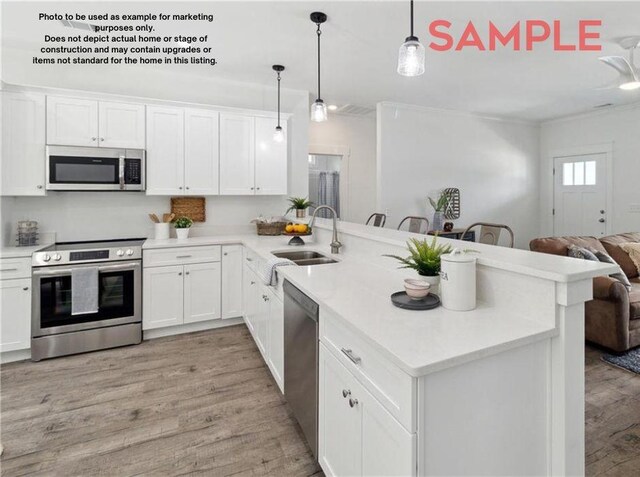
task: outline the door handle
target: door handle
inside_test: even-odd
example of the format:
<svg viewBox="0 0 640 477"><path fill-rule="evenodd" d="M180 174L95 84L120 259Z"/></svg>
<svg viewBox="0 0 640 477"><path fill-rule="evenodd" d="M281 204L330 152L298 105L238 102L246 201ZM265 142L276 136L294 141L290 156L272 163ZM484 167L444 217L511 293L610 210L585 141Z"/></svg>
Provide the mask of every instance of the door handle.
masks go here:
<svg viewBox="0 0 640 477"><path fill-rule="evenodd" d="M605 210L603 208L601 211L600 209L600 214L605 214Z"/></svg>
<svg viewBox="0 0 640 477"><path fill-rule="evenodd" d="M341 350L343 354L345 354L353 363L357 365L361 363L361 358L354 355L352 350L343 348Z"/></svg>
<svg viewBox="0 0 640 477"><path fill-rule="evenodd" d="M125 159L124 155L120 155L122 156L119 156L119 184L120 190L124 190L125 188Z"/></svg>
<svg viewBox="0 0 640 477"><path fill-rule="evenodd" d="M600 223L604 223L605 221L605 219L604 218L600 218L599 221Z"/></svg>

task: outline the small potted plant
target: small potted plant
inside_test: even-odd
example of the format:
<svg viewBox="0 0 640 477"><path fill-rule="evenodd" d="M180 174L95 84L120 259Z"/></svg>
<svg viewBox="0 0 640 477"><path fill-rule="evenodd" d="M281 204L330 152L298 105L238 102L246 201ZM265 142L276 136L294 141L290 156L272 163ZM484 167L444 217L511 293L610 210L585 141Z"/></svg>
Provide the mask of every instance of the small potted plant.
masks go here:
<svg viewBox="0 0 640 477"><path fill-rule="evenodd" d="M291 206L287 209L286 213L295 210L297 218L304 218L306 215L306 209L314 205L313 203L306 198L295 197L291 197L287 200L290 202Z"/></svg>
<svg viewBox="0 0 640 477"><path fill-rule="evenodd" d="M434 210L434 215L432 225L433 231L439 231L443 230L444 213L449 201L449 197L443 192L441 192L436 201L432 197L428 197L431 206Z"/></svg>
<svg viewBox="0 0 640 477"><path fill-rule="evenodd" d="M431 289L435 291L439 284L440 279L439 275L441 267L441 256L452 251L451 245L442 245L437 243L437 234L433 238L430 242L425 239L421 240L413 238L407 242L407 248L410 254L407 258L394 255L383 255L395 259L403 264L398 268L410 268L416 270L421 277L431 285Z"/></svg>
<svg viewBox="0 0 640 477"><path fill-rule="evenodd" d="M173 222L177 237L180 240L188 238L189 232L190 227L193 225L193 221L188 217L179 217Z"/></svg>

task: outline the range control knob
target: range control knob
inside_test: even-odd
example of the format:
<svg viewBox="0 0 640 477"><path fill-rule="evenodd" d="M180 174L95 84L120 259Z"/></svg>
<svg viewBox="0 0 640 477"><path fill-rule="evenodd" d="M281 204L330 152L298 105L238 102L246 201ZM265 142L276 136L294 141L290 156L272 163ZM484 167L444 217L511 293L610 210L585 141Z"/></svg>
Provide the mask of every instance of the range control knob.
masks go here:
<svg viewBox="0 0 640 477"><path fill-rule="evenodd" d="M58 261L60 261L62 257L59 253L57 253L53 255L53 260Z"/></svg>
<svg viewBox="0 0 640 477"><path fill-rule="evenodd" d="M132 256L134 253L135 252L131 249L127 249L126 251L126 255L128 256Z"/></svg>
<svg viewBox="0 0 640 477"><path fill-rule="evenodd" d="M47 254L46 254L42 256L42 260L45 262L49 262L51 260L51 256Z"/></svg>
<svg viewBox="0 0 640 477"><path fill-rule="evenodd" d="M116 252L117 256L121 257L124 256L124 252L125 253L122 249L118 249Z"/></svg>

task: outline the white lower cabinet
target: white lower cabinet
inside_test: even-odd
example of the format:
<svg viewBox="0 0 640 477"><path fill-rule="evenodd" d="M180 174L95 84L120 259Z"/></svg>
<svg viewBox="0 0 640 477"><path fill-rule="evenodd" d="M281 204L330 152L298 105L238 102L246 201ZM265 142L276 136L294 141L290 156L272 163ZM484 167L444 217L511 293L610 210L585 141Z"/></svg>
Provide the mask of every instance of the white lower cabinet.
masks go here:
<svg viewBox="0 0 640 477"><path fill-rule="evenodd" d="M221 318L221 269L219 261L213 263L193 264L184 266L184 323L188 323L211 320Z"/></svg>
<svg viewBox="0 0 640 477"><path fill-rule="evenodd" d="M143 261L143 330L221 319L221 308L222 282L220 256L220 246L205 246L170 249L150 250L144 252ZM206 261L200 262L199 258Z"/></svg>
<svg viewBox="0 0 640 477"><path fill-rule="evenodd" d="M31 279L27 278L20 279L0 280L0 352L15 351L29 348L31 336Z"/></svg>
<svg viewBox="0 0 640 477"><path fill-rule="evenodd" d="M243 314L243 245L224 245L222 249L222 319L241 317Z"/></svg>
<svg viewBox="0 0 640 477"><path fill-rule="evenodd" d="M151 268L144 268L143 275L143 329L151 329L182 324L184 308L183 297L184 290L183 283L183 265Z"/></svg>
<svg viewBox="0 0 640 477"><path fill-rule="evenodd" d="M346 367L321 343L320 347L319 378L319 442L318 459L326 474L332 476L358 476L385 475L411 476L416 475L416 435L408 432L364 387Z"/></svg>
<svg viewBox="0 0 640 477"><path fill-rule="evenodd" d="M243 291L244 313L245 322L253 337L256 344L281 391L284 392L284 308L282 300L275 294L271 287L263 285L249 264L254 263L255 257L247 257L252 260L246 260L243 271Z"/></svg>

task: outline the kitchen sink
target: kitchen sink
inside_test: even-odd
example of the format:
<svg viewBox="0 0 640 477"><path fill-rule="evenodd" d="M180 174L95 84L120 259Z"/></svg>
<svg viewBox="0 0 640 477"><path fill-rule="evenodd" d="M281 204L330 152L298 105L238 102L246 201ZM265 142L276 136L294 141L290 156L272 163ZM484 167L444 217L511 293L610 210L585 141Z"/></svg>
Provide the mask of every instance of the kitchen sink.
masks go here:
<svg viewBox="0 0 640 477"><path fill-rule="evenodd" d="M276 257L289 259L298 265L303 266L337 263L337 261L320 253L313 251L285 251L281 252L272 252Z"/></svg>

